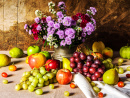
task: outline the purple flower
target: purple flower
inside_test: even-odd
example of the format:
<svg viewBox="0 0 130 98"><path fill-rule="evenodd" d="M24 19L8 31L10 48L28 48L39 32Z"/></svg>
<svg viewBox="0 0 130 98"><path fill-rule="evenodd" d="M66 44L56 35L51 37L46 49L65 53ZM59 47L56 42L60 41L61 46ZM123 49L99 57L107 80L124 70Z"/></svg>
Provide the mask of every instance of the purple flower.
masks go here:
<svg viewBox="0 0 130 98"><path fill-rule="evenodd" d="M43 39L46 40L47 36L45 35L44 34Z"/></svg>
<svg viewBox="0 0 130 98"><path fill-rule="evenodd" d="M24 26L24 29L27 29L28 25L26 23Z"/></svg>
<svg viewBox="0 0 130 98"><path fill-rule="evenodd" d="M65 46L66 44L65 40L63 40L60 42L60 46Z"/></svg>
<svg viewBox="0 0 130 98"><path fill-rule="evenodd" d="M39 17L36 17L35 20L36 23L39 23L40 21Z"/></svg>
<svg viewBox="0 0 130 98"><path fill-rule="evenodd" d="M64 35L59 35L59 38L62 39L64 38Z"/></svg>
<svg viewBox="0 0 130 98"><path fill-rule="evenodd" d="M84 39L83 37L82 42L85 42L85 38Z"/></svg>
<svg viewBox="0 0 130 98"><path fill-rule="evenodd" d="M48 27L47 30L47 32L50 32L51 31L51 27Z"/></svg>
<svg viewBox="0 0 130 98"><path fill-rule="evenodd" d="M96 20L93 18L90 19L93 21L93 25L96 26Z"/></svg>
<svg viewBox="0 0 130 98"><path fill-rule="evenodd" d="M53 32L48 32L47 35L48 38L50 36L48 35L53 35L55 33Z"/></svg>
<svg viewBox="0 0 130 98"><path fill-rule="evenodd" d="M28 29L26 29L26 32L28 32Z"/></svg>
<svg viewBox="0 0 130 98"><path fill-rule="evenodd" d="M48 24L49 27L54 27L54 22L53 21L49 21Z"/></svg>
<svg viewBox="0 0 130 98"><path fill-rule="evenodd" d="M86 37L86 33L82 32L82 37Z"/></svg>
<svg viewBox="0 0 130 98"><path fill-rule="evenodd" d="M48 16L46 19L47 22L51 21L52 17L51 19L51 16Z"/></svg>
<svg viewBox="0 0 130 98"><path fill-rule="evenodd" d="M63 18L64 16L62 12L63 11L58 11L57 14L58 18Z"/></svg>
<svg viewBox="0 0 130 98"><path fill-rule="evenodd" d="M93 33L91 32L87 32L88 35L91 35Z"/></svg>
<svg viewBox="0 0 130 98"><path fill-rule="evenodd" d="M70 37L66 37L65 40L66 44L69 45L72 43L71 40L71 38Z"/></svg>
<svg viewBox="0 0 130 98"><path fill-rule="evenodd" d="M88 24L87 22L85 29L84 27L83 32L93 32L95 29L94 25L90 22Z"/></svg>
<svg viewBox="0 0 130 98"><path fill-rule="evenodd" d="M59 29L60 28L60 24L59 23L55 23L54 26L55 29Z"/></svg>
<svg viewBox="0 0 130 98"><path fill-rule="evenodd" d="M95 7L90 7L90 9L93 15L95 15L95 14L97 11Z"/></svg>
<svg viewBox="0 0 130 98"><path fill-rule="evenodd" d="M64 21L60 18L58 18L58 22L61 23Z"/></svg>
<svg viewBox="0 0 130 98"><path fill-rule="evenodd" d="M63 6L65 6L65 3L62 1L58 3L58 7Z"/></svg>
<svg viewBox="0 0 130 98"><path fill-rule="evenodd" d="M67 16L65 17L64 17L63 21L63 25L66 26L70 26L71 24L72 18L68 16Z"/></svg>
<svg viewBox="0 0 130 98"><path fill-rule="evenodd" d="M75 38L74 34L75 36L75 30L71 28L67 28L66 30L65 28L65 35L66 35L71 38Z"/></svg>
<svg viewBox="0 0 130 98"><path fill-rule="evenodd" d="M41 25L38 25L36 29L39 31L43 30L42 29Z"/></svg>
<svg viewBox="0 0 130 98"><path fill-rule="evenodd" d="M33 34L32 33L31 29L30 31L29 29L29 35Z"/></svg>
<svg viewBox="0 0 130 98"><path fill-rule="evenodd" d="M64 31L63 30L59 30L55 33L58 35L64 35Z"/></svg>
<svg viewBox="0 0 130 98"><path fill-rule="evenodd" d="M75 26L76 25L76 21L74 20L71 21L71 26Z"/></svg>

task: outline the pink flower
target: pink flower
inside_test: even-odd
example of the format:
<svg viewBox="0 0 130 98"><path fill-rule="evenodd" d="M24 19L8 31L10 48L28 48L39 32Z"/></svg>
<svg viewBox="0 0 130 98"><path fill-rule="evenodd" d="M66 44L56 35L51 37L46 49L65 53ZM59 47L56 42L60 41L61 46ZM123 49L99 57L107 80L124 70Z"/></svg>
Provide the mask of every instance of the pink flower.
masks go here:
<svg viewBox="0 0 130 98"><path fill-rule="evenodd" d="M33 34L35 40L39 39L38 38L38 34Z"/></svg>

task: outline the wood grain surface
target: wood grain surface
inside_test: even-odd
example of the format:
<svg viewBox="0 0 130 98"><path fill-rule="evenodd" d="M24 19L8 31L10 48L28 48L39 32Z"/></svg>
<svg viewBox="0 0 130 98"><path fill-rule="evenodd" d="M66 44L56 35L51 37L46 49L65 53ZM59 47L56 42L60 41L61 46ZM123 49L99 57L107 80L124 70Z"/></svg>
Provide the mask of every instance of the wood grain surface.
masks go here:
<svg viewBox="0 0 130 98"><path fill-rule="evenodd" d="M97 24L97 28L95 32L88 38L84 44L88 45L88 42L91 47L91 44L95 41L96 41L100 40L104 42L106 46L110 47L114 50L119 50L120 48L128 43L130 44L130 5L129 0L63 0L66 4L67 15L73 15L77 13L78 12L85 12L90 6L96 7L97 11L97 13L94 17L96 20ZM24 50L27 50L28 46L33 45L37 42L33 39L33 36L29 35L24 29L24 25L27 23L31 25L34 21L35 15L35 10L40 10L47 15L51 15L48 10L48 2L51 1L51 0L0 0L0 50L8 50L14 47L18 47ZM37 43L42 49L43 50L53 50L53 48L51 49L48 47L43 48L43 46L42 42ZM60 0L52 0L57 5Z"/></svg>

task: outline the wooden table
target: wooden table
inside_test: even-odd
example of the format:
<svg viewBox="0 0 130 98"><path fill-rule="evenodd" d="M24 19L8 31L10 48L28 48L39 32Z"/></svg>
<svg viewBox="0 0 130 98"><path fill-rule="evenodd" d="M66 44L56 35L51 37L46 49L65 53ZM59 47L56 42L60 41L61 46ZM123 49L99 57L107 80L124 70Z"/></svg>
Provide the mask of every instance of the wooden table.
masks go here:
<svg viewBox="0 0 130 98"><path fill-rule="evenodd" d="M85 96L82 92L78 87L74 89L72 89L69 87L69 83L68 85L61 85L57 83L53 84L55 85L55 89L51 90L48 86L43 87L42 89L44 93L41 95L36 95L35 92L29 92L28 90L24 90L16 91L15 89L15 85L19 83L22 76L22 73L26 71L30 71L31 69L28 64L25 63L26 55L25 57L19 58L11 58L11 63L13 63L14 61L14 64L18 67L16 68L19 70L12 72L8 70L8 66L4 67L1 67L0 70L0 75L2 72L6 72L9 76L6 79L10 82L8 84L4 84L3 85L2 80L6 78L3 78L4 77L0 76L0 98L67 98L64 95L64 91L69 91L70 93L70 94L69 98L85 98ZM104 98L117 98L115 95L115 97L108 92L102 89L101 91L105 93L106 94L108 95ZM10 56L9 53L9 51L0 51L0 54L6 54ZM127 64L128 67L130 64L130 60L128 60L124 63L125 69ZM125 74L124 75L120 75L121 77L125 79L124 77L126 73L130 73L130 72L125 72ZM129 86L130 88L130 82L127 82L126 89L127 91L127 86ZM118 58L120 57L116 57L113 62L116 63ZM122 89L125 90L125 87ZM26 54L26 50L24 53ZM116 55L118 54L116 51ZM130 92L130 91L128 92L129 94ZM129 81L128 79L127 81Z"/></svg>

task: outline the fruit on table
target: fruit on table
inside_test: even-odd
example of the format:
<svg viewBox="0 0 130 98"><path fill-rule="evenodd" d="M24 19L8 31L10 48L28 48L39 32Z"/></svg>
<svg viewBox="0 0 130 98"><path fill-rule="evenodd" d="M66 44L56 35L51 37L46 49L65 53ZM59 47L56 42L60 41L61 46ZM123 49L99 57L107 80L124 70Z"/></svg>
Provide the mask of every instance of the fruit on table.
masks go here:
<svg viewBox="0 0 130 98"><path fill-rule="evenodd" d="M46 58L47 59L51 59L51 54L47 51L40 51L42 52L38 52L44 54Z"/></svg>
<svg viewBox="0 0 130 98"><path fill-rule="evenodd" d="M63 69L67 69L71 71L72 73L72 68L70 66L70 62L67 58L61 57L63 58L62 62L63 60ZM71 63L71 65L72 65L72 64Z"/></svg>
<svg viewBox="0 0 130 98"><path fill-rule="evenodd" d="M50 89L54 89L54 84L50 84L49 87Z"/></svg>
<svg viewBox="0 0 130 98"><path fill-rule="evenodd" d="M99 92L98 95L99 98L103 98L103 93L101 92Z"/></svg>
<svg viewBox="0 0 130 98"><path fill-rule="evenodd" d="M29 64L28 60L29 56L27 56L25 61L28 65Z"/></svg>
<svg viewBox="0 0 130 98"><path fill-rule="evenodd" d="M6 72L2 72L1 76L6 78L8 75Z"/></svg>
<svg viewBox="0 0 130 98"><path fill-rule="evenodd" d="M75 88L75 84L73 83L71 83L70 86L72 89Z"/></svg>
<svg viewBox="0 0 130 98"><path fill-rule="evenodd" d="M130 66L129 66L125 69L128 71L130 71Z"/></svg>
<svg viewBox="0 0 130 98"><path fill-rule="evenodd" d="M42 95L43 93L42 89L38 89L34 92L38 95Z"/></svg>
<svg viewBox="0 0 130 98"><path fill-rule="evenodd" d="M97 52L102 53L102 52L105 47L104 43L101 41L96 41L98 42L94 42L92 46L92 48L93 52Z"/></svg>
<svg viewBox="0 0 130 98"><path fill-rule="evenodd" d="M101 90L96 86L94 86L93 89L96 93L99 93Z"/></svg>
<svg viewBox="0 0 130 98"><path fill-rule="evenodd" d="M117 73L122 74L124 73L124 69L120 67L119 70L120 71Z"/></svg>
<svg viewBox="0 0 130 98"><path fill-rule="evenodd" d="M126 59L130 59L130 46L125 46L121 47L121 48L119 52L121 57Z"/></svg>
<svg viewBox="0 0 130 98"><path fill-rule="evenodd" d="M16 58L22 57L24 53L23 54L23 50L17 47L12 48L9 52L9 53L11 57Z"/></svg>
<svg viewBox="0 0 130 98"><path fill-rule="evenodd" d="M58 70L58 71L56 75L56 78L59 83L64 85L69 83L69 81L70 83L72 79L72 75L71 72L67 69L62 69Z"/></svg>
<svg viewBox="0 0 130 98"><path fill-rule="evenodd" d="M124 82L120 81L119 83L118 81L118 87L124 87Z"/></svg>
<svg viewBox="0 0 130 98"><path fill-rule="evenodd" d="M98 52L95 52L90 54L94 56L94 59L101 59L102 60L103 59L103 55L102 54Z"/></svg>
<svg viewBox="0 0 130 98"><path fill-rule="evenodd" d="M38 68L42 66L44 66L44 65L46 62L46 57L41 53L37 53L30 55L28 60L29 64L29 65L33 70L34 67Z"/></svg>
<svg viewBox="0 0 130 98"><path fill-rule="evenodd" d="M52 69L59 69L60 67L60 61L58 60L52 59L48 59L45 64L45 67L47 71L51 70Z"/></svg>
<svg viewBox="0 0 130 98"><path fill-rule="evenodd" d="M64 91L64 96L66 96L66 97L70 95L71 94L67 91Z"/></svg>
<svg viewBox="0 0 130 98"><path fill-rule="evenodd" d="M41 50L39 46L33 45L34 46L29 46L27 50L28 57L29 56L32 54L39 53Z"/></svg>
<svg viewBox="0 0 130 98"><path fill-rule="evenodd" d="M19 91L21 89L21 85L20 84L16 84L15 86L15 90Z"/></svg>
<svg viewBox="0 0 130 98"><path fill-rule="evenodd" d="M104 83L108 84L112 84L113 85L118 83L119 79L118 72L117 73L116 69L110 69L106 71L103 75L103 79Z"/></svg>
<svg viewBox="0 0 130 98"><path fill-rule="evenodd" d="M102 53L105 58L112 58L113 56L113 50L109 47L107 47L103 49Z"/></svg>
<svg viewBox="0 0 130 98"><path fill-rule="evenodd" d="M5 66L7 66L11 61L11 59L8 55L4 54L0 54L0 67Z"/></svg>
<svg viewBox="0 0 130 98"><path fill-rule="evenodd" d="M8 84L8 80L5 79L1 82L3 82L3 84Z"/></svg>
<svg viewBox="0 0 130 98"><path fill-rule="evenodd" d="M126 74L126 77L129 78L130 78L130 74Z"/></svg>
<svg viewBox="0 0 130 98"><path fill-rule="evenodd" d="M18 68L14 65L11 65L7 68L11 71L16 71L17 69Z"/></svg>

